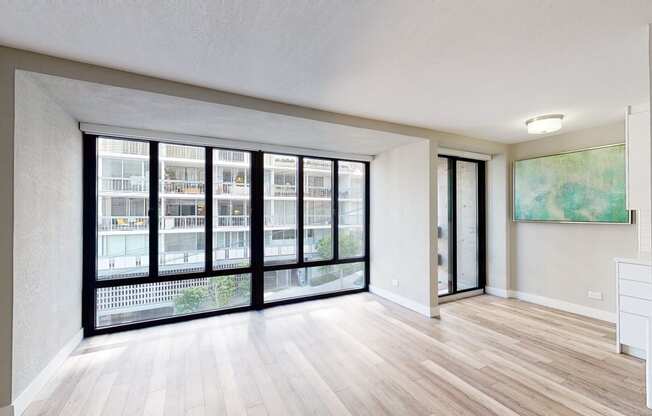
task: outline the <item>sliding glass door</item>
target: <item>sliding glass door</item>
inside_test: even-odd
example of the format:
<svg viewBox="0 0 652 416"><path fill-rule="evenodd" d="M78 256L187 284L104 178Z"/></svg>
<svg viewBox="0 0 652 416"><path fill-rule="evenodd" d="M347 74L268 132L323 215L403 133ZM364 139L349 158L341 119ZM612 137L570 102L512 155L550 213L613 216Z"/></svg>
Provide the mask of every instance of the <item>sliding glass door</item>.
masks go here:
<svg viewBox="0 0 652 416"><path fill-rule="evenodd" d="M485 221L484 198L484 162L448 156L439 156L438 161L437 177L438 183L438 294L442 296L483 288L485 255L484 250L484 225Z"/></svg>

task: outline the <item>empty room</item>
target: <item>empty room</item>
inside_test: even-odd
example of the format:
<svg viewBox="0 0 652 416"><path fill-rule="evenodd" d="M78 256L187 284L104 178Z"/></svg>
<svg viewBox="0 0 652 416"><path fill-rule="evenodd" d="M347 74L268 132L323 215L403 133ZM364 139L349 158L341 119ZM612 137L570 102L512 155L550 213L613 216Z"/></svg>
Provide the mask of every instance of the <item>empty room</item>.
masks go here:
<svg viewBox="0 0 652 416"><path fill-rule="evenodd" d="M0 1L0 258L0 416L419 415L629 416L652 415L652 161L650 102L652 0L407 0Z"/></svg>

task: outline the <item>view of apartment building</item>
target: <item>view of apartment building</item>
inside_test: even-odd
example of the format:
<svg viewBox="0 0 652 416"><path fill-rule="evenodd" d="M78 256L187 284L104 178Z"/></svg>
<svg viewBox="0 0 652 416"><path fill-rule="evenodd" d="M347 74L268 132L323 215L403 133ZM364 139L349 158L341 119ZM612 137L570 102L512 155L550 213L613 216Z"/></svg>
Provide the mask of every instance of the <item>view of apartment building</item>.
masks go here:
<svg viewBox="0 0 652 416"><path fill-rule="evenodd" d="M250 266L251 235L250 228L251 192L251 153L246 151L213 149L213 187L206 187L206 148L172 144L160 144L158 148L159 179L158 184L158 266L160 275L203 272L205 267L206 193L213 194L213 270L235 269ZM107 138L97 138L97 270L99 280L148 276L149 270L150 142ZM293 263L297 260L298 156L264 154L264 256L266 265ZM212 289L216 278L199 278L185 280L101 288L97 294L97 325L167 316L185 293L203 288L208 292L225 292ZM304 226L304 261L329 260L333 258L333 186L334 162L326 159L303 158L304 186L303 216ZM265 299L272 300L362 286L363 266L355 263L351 265L277 270L264 273ZM341 258L360 257L364 251L364 164L340 160L338 164L339 186L339 237ZM218 307L234 307L250 304L250 274L221 277L233 280L231 296ZM192 312L201 310L201 301ZM338 276L334 280L323 276Z"/></svg>

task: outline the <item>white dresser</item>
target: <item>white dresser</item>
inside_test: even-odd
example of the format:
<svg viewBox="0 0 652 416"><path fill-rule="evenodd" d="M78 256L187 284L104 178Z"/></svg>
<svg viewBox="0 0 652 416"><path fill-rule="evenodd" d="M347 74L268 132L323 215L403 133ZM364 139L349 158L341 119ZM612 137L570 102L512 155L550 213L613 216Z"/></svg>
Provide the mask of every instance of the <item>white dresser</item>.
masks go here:
<svg viewBox="0 0 652 416"><path fill-rule="evenodd" d="M615 258L617 277L617 308L618 312L617 323L617 349L619 353L624 353L645 359L647 348L647 331L649 318L652 313L652 268L650 258L646 256L639 258Z"/></svg>
<svg viewBox="0 0 652 416"><path fill-rule="evenodd" d="M649 255L645 255L638 258L616 258L617 292L617 352L632 355L646 360L646 390L647 406L652 409L652 359L647 359L647 352L652 350L652 262Z"/></svg>

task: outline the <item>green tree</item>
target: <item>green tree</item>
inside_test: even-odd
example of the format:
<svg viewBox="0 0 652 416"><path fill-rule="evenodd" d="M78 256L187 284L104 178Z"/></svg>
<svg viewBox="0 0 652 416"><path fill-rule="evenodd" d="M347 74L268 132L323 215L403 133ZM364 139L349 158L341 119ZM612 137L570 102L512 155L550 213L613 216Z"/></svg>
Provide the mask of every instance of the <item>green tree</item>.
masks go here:
<svg viewBox="0 0 652 416"><path fill-rule="evenodd" d="M339 254L341 258L348 257L355 257L360 254L361 242L356 236L349 232L341 232L339 235ZM333 253L332 248L332 236L328 236L321 239L317 244L317 251L321 258L331 258Z"/></svg>
<svg viewBox="0 0 652 416"><path fill-rule="evenodd" d="M206 288L200 287L191 287L183 290L175 299L175 309L177 313L189 313L197 311L202 305L206 299L208 294Z"/></svg>
<svg viewBox="0 0 652 416"><path fill-rule="evenodd" d="M227 306L236 293L237 285L234 278L230 276L220 276L211 278L211 285L214 291L213 296L217 307Z"/></svg>

